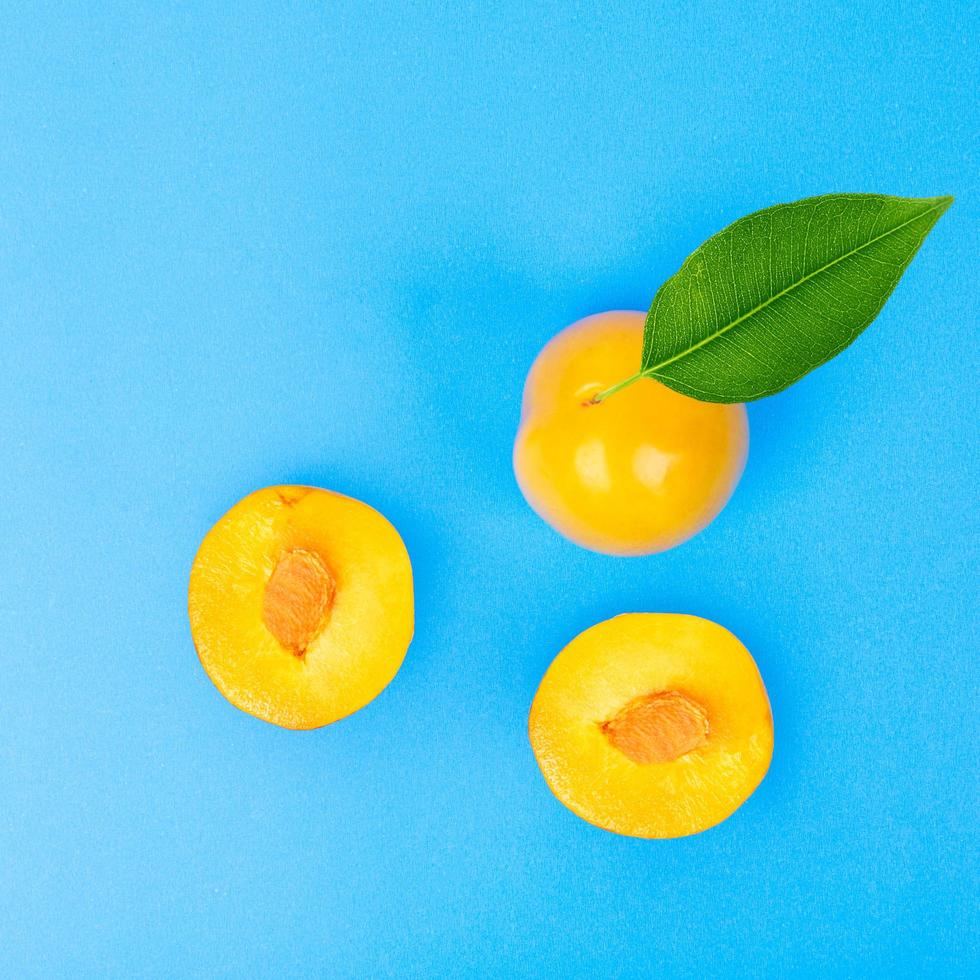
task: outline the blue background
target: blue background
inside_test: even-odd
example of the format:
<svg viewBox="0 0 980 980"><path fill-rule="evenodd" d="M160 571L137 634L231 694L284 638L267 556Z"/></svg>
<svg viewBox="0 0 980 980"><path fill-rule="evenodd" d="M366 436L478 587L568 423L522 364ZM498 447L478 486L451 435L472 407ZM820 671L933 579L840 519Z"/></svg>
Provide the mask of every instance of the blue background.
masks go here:
<svg viewBox="0 0 980 980"><path fill-rule="evenodd" d="M10 977L151 976L670 976L976 972L977 756L978 217L978 21L963 4L827 3L774 11L766 4L353 3L135 4L4 5L0 45L0 501L0 972ZM837 360L778 397L752 405L750 465L732 503L703 535L664 556L620 561L588 553L559 538L524 505L509 468L522 382L535 353L564 324L605 308L646 308L656 288L705 237L743 214L772 203L833 190L957 196L873 328ZM192 555L208 527L247 491L279 481L321 484L370 501L402 531L417 577L417 636L402 670L384 695L350 719L311 734L282 731L232 709L200 669L188 632L184 596ZM629 609L692 612L726 624L754 651L774 704L776 752L768 779L734 818L704 835L668 843L622 839L582 823L549 794L526 741L526 711L548 662L582 628Z"/></svg>

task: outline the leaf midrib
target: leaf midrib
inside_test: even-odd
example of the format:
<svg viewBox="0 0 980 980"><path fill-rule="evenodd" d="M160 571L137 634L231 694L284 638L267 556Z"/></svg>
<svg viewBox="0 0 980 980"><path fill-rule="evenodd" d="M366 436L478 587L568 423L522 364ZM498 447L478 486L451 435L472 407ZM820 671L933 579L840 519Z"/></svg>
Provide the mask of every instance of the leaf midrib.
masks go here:
<svg viewBox="0 0 980 980"><path fill-rule="evenodd" d="M939 209L944 205L948 206L949 198L941 198L938 203L911 218L871 239L801 278L716 331L670 358L644 370L643 375L654 375L663 368L687 356L726 333L730 330L816 276L900 230Z"/></svg>

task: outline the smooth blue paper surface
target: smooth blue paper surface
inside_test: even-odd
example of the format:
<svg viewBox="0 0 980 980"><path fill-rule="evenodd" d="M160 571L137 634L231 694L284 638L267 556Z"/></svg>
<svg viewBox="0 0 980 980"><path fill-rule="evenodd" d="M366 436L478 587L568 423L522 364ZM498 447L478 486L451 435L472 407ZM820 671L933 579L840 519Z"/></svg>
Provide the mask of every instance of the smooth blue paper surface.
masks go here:
<svg viewBox="0 0 980 980"><path fill-rule="evenodd" d="M686 4L366 3L4 5L0 56L0 975L12 977L581 977L977 974L977 890L978 236L978 19L967 3ZM780 201L837 191L956 196L877 321L846 353L784 394L752 405L749 467L731 504L704 534L664 556L619 561L576 549L532 515L514 484L509 458L524 377L539 348L566 323L608 308L646 308L658 286L703 239L743 214ZM191 559L207 528L249 490L284 481L328 486L376 505L403 533L416 570L417 638L390 689L357 715L316 733L282 731L231 708L201 670L189 634L184 602ZM777 746L768 778L734 818L697 838L642 842L597 831L560 806L539 775L526 736L527 709L547 664L575 634L601 619L635 609L700 614L731 628L756 656L773 704Z"/></svg>

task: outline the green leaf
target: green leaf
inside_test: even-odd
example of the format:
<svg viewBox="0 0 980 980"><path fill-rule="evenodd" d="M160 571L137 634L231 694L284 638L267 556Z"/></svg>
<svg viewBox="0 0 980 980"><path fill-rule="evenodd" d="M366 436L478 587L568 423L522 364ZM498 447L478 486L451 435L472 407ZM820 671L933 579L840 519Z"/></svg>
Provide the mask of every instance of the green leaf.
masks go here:
<svg viewBox="0 0 980 980"><path fill-rule="evenodd" d="M738 220L705 242L658 291L646 320L641 373L697 399L716 402L741 402L761 398L782 390L847 347L875 318L930 230L952 201L951 197L911 199L872 195L847 194L818 197L768 208Z"/></svg>

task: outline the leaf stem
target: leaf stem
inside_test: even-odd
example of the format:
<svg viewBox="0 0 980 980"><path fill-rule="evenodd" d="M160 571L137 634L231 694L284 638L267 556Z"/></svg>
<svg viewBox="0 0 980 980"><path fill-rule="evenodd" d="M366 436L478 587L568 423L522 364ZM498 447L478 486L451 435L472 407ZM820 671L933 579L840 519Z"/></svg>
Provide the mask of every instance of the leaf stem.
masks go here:
<svg viewBox="0 0 980 980"><path fill-rule="evenodd" d="M638 380L647 376L645 372L641 371L632 376L627 378L596 394L589 400L588 404L598 404L617 392L631 385Z"/></svg>

